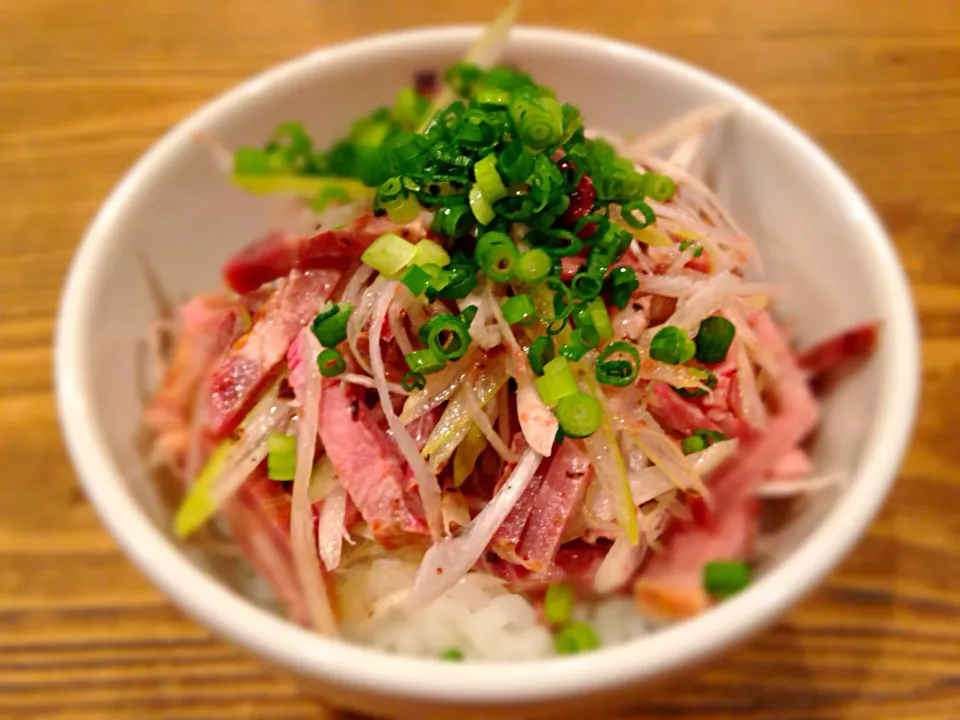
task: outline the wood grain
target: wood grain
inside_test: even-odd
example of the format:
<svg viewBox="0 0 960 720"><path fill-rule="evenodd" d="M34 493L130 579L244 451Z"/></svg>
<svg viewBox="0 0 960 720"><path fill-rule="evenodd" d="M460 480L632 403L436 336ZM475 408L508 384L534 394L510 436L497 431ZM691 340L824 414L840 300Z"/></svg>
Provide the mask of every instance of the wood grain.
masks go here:
<svg viewBox="0 0 960 720"><path fill-rule="evenodd" d="M291 680L274 676L173 609L123 558L79 492L59 438L51 394L50 341L60 284L83 228L118 177L155 138L190 111L251 73L319 45L416 24L485 20L491 12L483 4L458 0L425 0L418 5L390 0L205 0L0 0L0 324L0 453L6 467L0 485L0 717L58 718L333 718L333 714L298 695ZM955 0L689 0L681 2L526 0L524 21L590 30L654 47L720 73L760 96L813 135L860 183L891 229L913 283L924 335L924 393L916 436L894 494L865 540L823 587L771 630L690 679L685 692L653 692L627 718L777 718L949 720L960 717L960 472L953 443L960 418L960 189L960 4Z"/></svg>

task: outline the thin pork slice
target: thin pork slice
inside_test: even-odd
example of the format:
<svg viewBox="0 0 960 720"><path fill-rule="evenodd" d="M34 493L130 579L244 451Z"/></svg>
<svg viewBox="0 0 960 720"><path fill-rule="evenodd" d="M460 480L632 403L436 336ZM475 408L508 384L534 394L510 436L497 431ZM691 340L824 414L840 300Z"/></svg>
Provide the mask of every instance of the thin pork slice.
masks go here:
<svg viewBox="0 0 960 720"><path fill-rule="evenodd" d="M420 220L405 226L399 226L385 219L366 215L355 221L349 228L323 231L305 238L278 231L272 232L246 246L229 258L223 267L222 276L227 286L238 293L250 292L264 284L288 275L295 270L303 271L330 268L342 269L351 262L357 260L371 243L381 234L394 231L410 240L421 239L426 233Z"/></svg>
<svg viewBox="0 0 960 720"><path fill-rule="evenodd" d="M516 551L530 516L534 508L537 496L543 482L546 463L541 463L540 467L496 533L491 543L491 549L503 559L512 563L521 563ZM512 473L515 464L508 463L504 470L504 477L501 482Z"/></svg>
<svg viewBox="0 0 960 720"><path fill-rule="evenodd" d="M286 607L292 620L303 625L309 625L307 605L293 566L289 534L290 522L291 496L284 484L269 480L263 465L247 478L235 497L230 500L224 508L225 516L231 527L232 533L245 558L268 583L279 601ZM323 573L328 596L332 597L333 588L327 573ZM316 503L313 508L315 524L321 503Z"/></svg>
<svg viewBox="0 0 960 720"><path fill-rule="evenodd" d="M746 432L741 439L738 452L711 475L707 483L712 493L713 510L695 513L693 521L673 523L663 539L663 550L652 556L635 583L635 596L642 612L665 618L682 618L697 614L708 606L709 598L703 587L703 569L710 561L732 559L744 560L748 558L751 540L756 532L757 502L752 496L761 482L780 464L815 427L819 418L819 409L799 375L788 373L788 379L781 388L783 412L773 417L763 430Z"/></svg>
<svg viewBox="0 0 960 720"><path fill-rule="evenodd" d="M689 435L699 429L721 431L720 425L707 417L706 413L696 404L682 397L667 383L658 382L654 384L652 396L649 405L649 411L663 427L683 435Z"/></svg>
<svg viewBox="0 0 960 720"><path fill-rule="evenodd" d="M339 278L339 273L330 269L302 274L294 272L269 299L248 333L236 341L214 370L212 376L209 421L209 431L216 438L226 437L234 430L262 391L275 375L290 345L300 331L316 314L334 288Z"/></svg>
<svg viewBox="0 0 960 720"><path fill-rule="evenodd" d="M215 294L201 294L179 307L180 330L171 362L160 385L145 411L146 425L159 434L184 428L189 424L190 414L200 383L209 373L213 365L233 341L238 324L240 307L235 299Z"/></svg>
<svg viewBox="0 0 960 720"><path fill-rule="evenodd" d="M411 541L410 535L429 535L420 500L415 491L407 491L406 464L387 432L382 428L374 411L367 407L361 394L353 387L341 382L327 380L324 384L320 406L319 435L341 483L371 529L378 542L386 547L395 547Z"/></svg>
<svg viewBox="0 0 960 720"><path fill-rule="evenodd" d="M506 561L491 552L477 566L485 572L501 579L512 592L523 593L531 593L543 591L552 584L563 583L573 586L579 593L593 594L594 579L608 549L572 542L570 547L562 546L558 551L552 564L545 572L535 573L521 566Z"/></svg>
<svg viewBox="0 0 960 720"><path fill-rule="evenodd" d="M801 368L809 373L819 390L824 390L822 386L834 381L871 355L876 345L880 324L870 323L853 328L830 338L799 354L798 362Z"/></svg>
<svg viewBox="0 0 960 720"><path fill-rule="evenodd" d="M565 529L571 516L582 503L590 477L590 463L579 442L568 440L560 445L550 462L549 468L539 488L516 553L526 567L535 572L547 572L551 566L559 548Z"/></svg>
<svg viewBox="0 0 960 720"><path fill-rule="evenodd" d="M686 522L664 536L664 549L657 553L648 553L649 561L642 571L634 586L634 595L641 612L649 616L669 620L682 619L696 615L708 607L711 600L703 585L703 570L707 563L722 559L744 560L748 557L757 524L757 501L751 498L739 498L735 504L726 506L718 516L708 523Z"/></svg>

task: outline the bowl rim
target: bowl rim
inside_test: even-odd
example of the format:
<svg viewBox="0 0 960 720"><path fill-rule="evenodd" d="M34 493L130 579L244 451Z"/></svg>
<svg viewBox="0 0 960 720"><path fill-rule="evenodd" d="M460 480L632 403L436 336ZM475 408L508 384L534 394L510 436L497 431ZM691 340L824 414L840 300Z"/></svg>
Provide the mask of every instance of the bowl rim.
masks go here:
<svg viewBox="0 0 960 720"><path fill-rule="evenodd" d="M588 33L522 25L512 32L523 43L543 46L561 44L572 53L603 53L622 61L650 66L684 84L706 85L730 98L738 107L806 156L822 182L830 183L855 215L875 260L872 270L885 284L885 335L891 339L881 381L881 408L873 421L864 452L847 491L799 547L748 590L700 616L628 643L590 654L530 662L456 664L399 656L323 638L253 605L200 570L155 526L133 499L97 425L88 385L92 376L84 330L92 320L92 302L100 276L100 259L119 242L112 229L125 202L183 142L213 119L236 112L263 87L320 72L326 64L374 55L386 56L418 43L466 43L482 29L477 25L447 25L380 34L325 47L275 66L227 90L171 129L142 156L116 186L88 228L72 262L60 302L55 337L54 378L60 424L70 456L88 498L118 544L155 586L196 621L275 665L352 689L423 701L484 704L554 700L608 689L666 674L713 655L768 624L810 590L841 560L864 532L890 490L912 432L919 389L919 338L916 315L906 275L882 224L856 185L810 138L775 111L732 83L683 61L628 43Z"/></svg>

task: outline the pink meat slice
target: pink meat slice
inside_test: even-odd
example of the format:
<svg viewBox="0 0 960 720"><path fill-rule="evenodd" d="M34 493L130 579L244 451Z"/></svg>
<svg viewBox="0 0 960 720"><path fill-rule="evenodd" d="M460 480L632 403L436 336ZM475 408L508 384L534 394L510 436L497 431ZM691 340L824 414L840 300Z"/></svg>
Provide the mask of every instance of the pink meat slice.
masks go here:
<svg viewBox="0 0 960 720"><path fill-rule="evenodd" d="M319 435L341 483L371 529L378 542L388 548L411 542L411 535L427 535L428 531L419 497L406 488L406 464L393 442L379 423L379 418L366 405L356 389L338 381L325 381L321 397L319 423Z"/></svg>
<svg viewBox="0 0 960 720"><path fill-rule="evenodd" d="M551 566L556 555L569 519L582 502L590 477L590 463L579 443L569 440L560 445L551 460L549 467L537 492L517 550L519 556L526 567L535 572L546 572Z"/></svg>
<svg viewBox="0 0 960 720"><path fill-rule="evenodd" d="M222 295L204 294L195 297L180 307L178 312L181 326L173 357L160 386L145 411L145 423L157 433L183 429L189 424L190 413L200 383L208 374L213 364L232 342L239 318L239 306L236 300Z"/></svg>
<svg viewBox="0 0 960 720"><path fill-rule="evenodd" d="M538 470L494 536L491 542L491 549L504 559L512 563L522 562L517 554L517 548L535 505L538 493L544 480L544 474L543 470ZM511 473L514 465L508 465ZM545 463L541 463L540 468L544 467Z"/></svg>
<svg viewBox="0 0 960 720"><path fill-rule="evenodd" d="M377 218L369 214L357 219L348 228L324 231L306 238L275 231L247 245L228 259L223 268L222 277L227 286L238 293L250 292L264 284L286 276L292 272L334 268L342 270L347 264L358 259L370 244L380 235L387 232L395 232L412 241L421 239L427 232L420 219L402 227L384 218Z"/></svg>
<svg viewBox="0 0 960 720"><path fill-rule="evenodd" d="M737 454L715 472L708 481L713 497L714 511L706 517L672 525L665 538L663 550L653 555L634 585L635 597L642 611L660 617L673 619L691 616L706 608L711 600L703 587L702 575L705 565L711 561L725 559L747 560L756 527L757 502L753 497L754 490L796 447L815 427L819 418L819 410L802 378L787 366L786 379L781 388L783 411L772 418L763 430L745 432Z"/></svg>
<svg viewBox="0 0 960 720"><path fill-rule="evenodd" d="M238 293L250 292L269 282L286 276L295 270L299 271L316 270L338 266L338 261L352 260L358 258L377 236L350 230L324 231L309 238L300 238L278 231L273 232L245 247L228 259L222 269L222 277L228 287Z"/></svg>
<svg viewBox="0 0 960 720"><path fill-rule="evenodd" d="M707 417L706 413L696 404L682 397L667 383L657 382L653 388L653 396L649 405L650 412L659 423L665 428L684 435L690 435L696 430L701 429L721 431L720 425Z"/></svg>
<svg viewBox="0 0 960 720"><path fill-rule="evenodd" d="M293 564L289 533L291 505L291 495L284 484L269 480L263 465L247 478L235 497L223 509L233 534L245 557L260 575L266 579L277 598L287 609L291 619L303 625L309 625L307 605ZM330 578L321 565L321 571L332 606L337 607L332 601L333 589ZM316 503L313 507L315 524L322 503Z"/></svg>
<svg viewBox="0 0 960 720"><path fill-rule="evenodd" d="M209 420L209 432L216 438L225 437L232 432L276 373L291 343L304 326L313 318L333 290L339 278L339 273L331 269L302 274L295 272L286 280L266 303L250 331L233 345L214 370L212 375Z"/></svg>
<svg viewBox="0 0 960 720"><path fill-rule="evenodd" d="M510 591L522 593L533 593L543 591L551 584L562 583L572 585L579 593L592 594L594 579L606 553L606 549L587 545L573 547L564 546L559 549L553 562L546 571L535 573L519 565L513 564L494 555L483 558L478 565L479 569L503 580Z"/></svg>

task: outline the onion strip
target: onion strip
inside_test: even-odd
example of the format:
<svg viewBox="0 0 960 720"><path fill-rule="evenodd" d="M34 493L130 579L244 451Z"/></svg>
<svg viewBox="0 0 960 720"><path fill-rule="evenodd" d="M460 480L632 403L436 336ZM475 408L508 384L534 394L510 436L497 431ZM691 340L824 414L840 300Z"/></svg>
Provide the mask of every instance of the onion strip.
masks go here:
<svg viewBox="0 0 960 720"><path fill-rule="evenodd" d="M374 302L373 317L370 333L370 359L380 401L381 408L398 448L413 471L432 538L436 542L442 535L441 492L439 482L419 453L415 443L403 423L394 411L389 394L380 344L384 320L395 292L400 285L393 280L385 284Z"/></svg>
<svg viewBox="0 0 960 720"><path fill-rule="evenodd" d="M520 457L509 448L496 432L489 418L481 406L469 382L464 385L463 391L467 411L471 419L485 436L491 447L508 463L517 463Z"/></svg>
<svg viewBox="0 0 960 720"><path fill-rule="evenodd" d="M436 543L426 552L417 574L414 586L408 599L408 606L412 608L420 607L434 600L456 584L476 563L486 549L494 535L531 481L542 459L541 455L531 448L527 448L513 472L497 493L476 517L458 534Z"/></svg>
<svg viewBox="0 0 960 720"><path fill-rule="evenodd" d="M305 332L305 373L303 393L304 404L300 416L297 437L297 458L291 500L290 537L292 554L295 568L306 602L311 621L318 632L335 636L339 634L337 623L320 570L314 536L313 514L309 496L309 486L317 435L322 380L316 360L320 350L319 343L311 332Z"/></svg>

